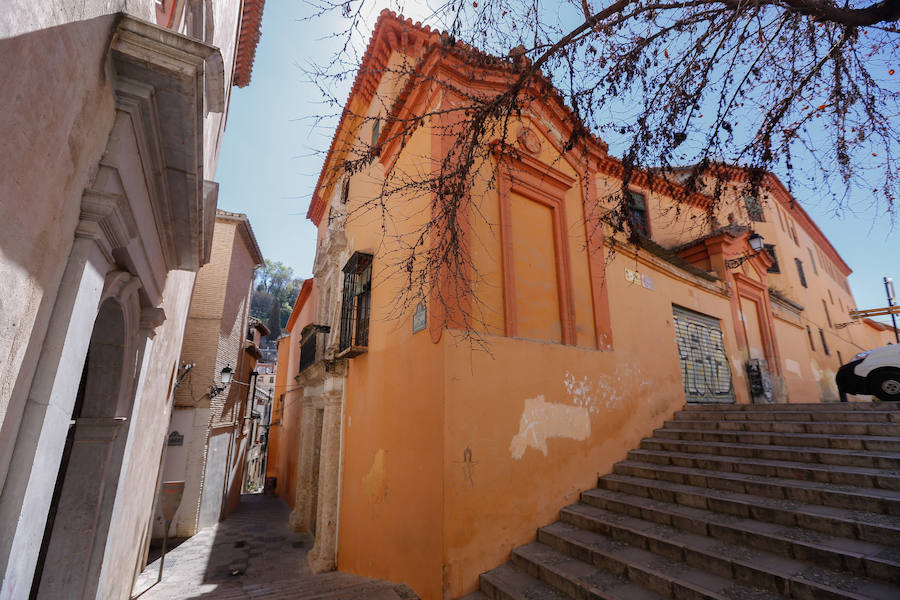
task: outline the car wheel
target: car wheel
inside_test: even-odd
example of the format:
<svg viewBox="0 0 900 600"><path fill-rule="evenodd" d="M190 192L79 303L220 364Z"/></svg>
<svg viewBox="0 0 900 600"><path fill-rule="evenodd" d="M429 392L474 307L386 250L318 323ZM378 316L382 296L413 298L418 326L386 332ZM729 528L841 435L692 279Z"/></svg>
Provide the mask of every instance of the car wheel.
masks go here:
<svg viewBox="0 0 900 600"><path fill-rule="evenodd" d="M880 400L885 401L900 401L900 371L891 369L889 370L881 370L869 375L869 388L874 395Z"/></svg>

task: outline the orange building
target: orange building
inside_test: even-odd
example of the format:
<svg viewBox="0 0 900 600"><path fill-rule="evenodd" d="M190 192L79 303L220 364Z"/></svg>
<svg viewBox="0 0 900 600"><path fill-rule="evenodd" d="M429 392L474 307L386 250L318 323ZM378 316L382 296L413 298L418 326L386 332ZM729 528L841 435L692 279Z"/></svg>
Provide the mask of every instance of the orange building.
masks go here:
<svg viewBox="0 0 900 600"><path fill-rule="evenodd" d="M392 260L432 218L432 197L416 193L389 207L390 223L363 205L380 194L387 172L426 172L448 152L446 129L433 119L421 125L400 144L385 143L376 161L350 175L336 168L371 140L390 139L391 115L450 109L461 81L484 91L509 81L514 63L442 42L442 35L385 12L378 21L307 214L318 227L314 282L306 281L280 345L268 476L278 477L277 491L292 505L292 524L316 535L310 561L314 570L340 569L410 584L424 599L459 597L476 589L478 575L506 560L512 548L534 539L536 527L546 523L687 401L721 402L837 400L832 378L836 367L878 337L842 325L854 303L845 279L851 270L774 175L766 180L767 195L754 200L740 197L741 170L730 171L734 187L718 209L705 194L692 194L677 212L669 192L678 185L636 174L631 192L629 223L645 238L639 247L597 225L606 191L617 187L621 165L599 140L588 139L581 149L562 151L576 123L557 95L541 92L499 141L519 150L485 166L473 178L472 205L461 204L470 260L464 310L448 309L445 290L459 283L440 274L415 307L396 303L406 285ZM381 75L405 61L420 65L421 79L412 82ZM465 314L478 313L476 345L463 332ZM760 234L774 251L754 253L749 244Z"/></svg>

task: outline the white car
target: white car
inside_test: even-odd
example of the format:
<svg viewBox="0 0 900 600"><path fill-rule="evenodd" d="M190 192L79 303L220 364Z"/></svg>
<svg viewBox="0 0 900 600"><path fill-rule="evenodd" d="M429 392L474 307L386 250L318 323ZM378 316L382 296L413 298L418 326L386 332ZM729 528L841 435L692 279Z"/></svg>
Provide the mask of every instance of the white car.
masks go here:
<svg viewBox="0 0 900 600"><path fill-rule="evenodd" d="M846 394L870 394L883 401L900 401L900 344L894 344L862 352L856 355L853 360L840 367L835 377L842 401L846 401Z"/></svg>

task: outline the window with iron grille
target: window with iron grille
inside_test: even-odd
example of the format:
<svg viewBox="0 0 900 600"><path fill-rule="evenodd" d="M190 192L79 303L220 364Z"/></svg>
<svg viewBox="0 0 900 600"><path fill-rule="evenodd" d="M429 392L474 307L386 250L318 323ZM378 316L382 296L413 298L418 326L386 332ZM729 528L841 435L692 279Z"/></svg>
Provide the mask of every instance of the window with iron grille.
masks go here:
<svg viewBox="0 0 900 600"><path fill-rule="evenodd" d="M353 356L365 351L368 345L369 321L371 302L371 295L372 255L367 253L355 252L343 269L344 275L339 351L345 356Z"/></svg>
<svg viewBox="0 0 900 600"><path fill-rule="evenodd" d="M629 190L627 200L628 221L631 228L632 232L648 238L650 237L650 232L647 206L645 196L639 193Z"/></svg>
<svg viewBox="0 0 900 600"><path fill-rule="evenodd" d="M312 334L307 336L308 337L301 342L300 363L299 372L302 372L316 362L317 348L317 338L315 330L313 330Z"/></svg>
<svg viewBox="0 0 900 600"><path fill-rule="evenodd" d="M807 324L806 328L810 349L814 351L815 349L813 338L810 327Z"/></svg>
<svg viewBox="0 0 900 600"><path fill-rule="evenodd" d="M749 217L752 221L761 222L765 221L763 209L759 200L752 196L745 196L744 199L745 206Z"/></svg>
<svg viewBox="0 0 900 600"><path fill-rule="evenodd" d="M301 373L314 364L321 356L320 347L324 348L324 339L321 347L319 344L320 337L324 334L330 333L330 327L326 325L311 324L305 326L301 332L300 351L300 361L299 372Z"/></svg>
<svg viewBox="0 0 900 600"><path fill-rule="evenodd" d="M801 285L806 288L808 287L803 268L803 264L801 259L795 257L795 261L800 281Z"/></svg>
<svg viewBox="0 0 900 600"><path fill-rule="evenodd" d="M772 273L780 273L780 269L778 261L774 244L764 244L764 248L768 253L773 263L767 270L767 272Z"/></svg>

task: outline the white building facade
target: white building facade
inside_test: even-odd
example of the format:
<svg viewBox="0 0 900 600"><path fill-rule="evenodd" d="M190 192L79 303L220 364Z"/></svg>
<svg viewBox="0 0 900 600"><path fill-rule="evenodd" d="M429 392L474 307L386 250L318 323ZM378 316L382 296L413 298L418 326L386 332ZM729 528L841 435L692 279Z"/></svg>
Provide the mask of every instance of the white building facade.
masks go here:
<svg viewBox="0 0 900 600"><path fill-rule="evenodd" d="M0 218L8 229L0 241L0 470L0 598L127 598L144 557L185 323L196 271L209 257L218 187L213 180L236 66L247 71L259 32L255 4L239 0L144 0L15 2L6 6L0 25L0 130L6 142L0 168ZM239 46L248 37L254 48Z"/></svg>

